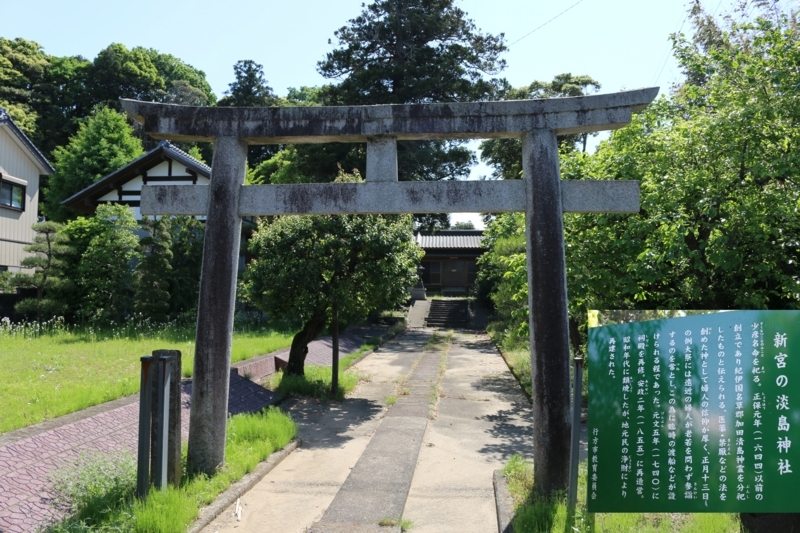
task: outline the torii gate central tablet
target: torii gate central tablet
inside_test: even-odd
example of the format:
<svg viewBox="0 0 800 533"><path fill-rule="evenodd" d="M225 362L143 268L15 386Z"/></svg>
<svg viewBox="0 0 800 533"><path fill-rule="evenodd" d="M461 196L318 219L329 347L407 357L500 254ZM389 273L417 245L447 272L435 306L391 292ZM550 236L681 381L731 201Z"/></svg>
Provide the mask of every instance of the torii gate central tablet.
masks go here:
<svg viewBox="0 0 800 533"><path fill-rule="evenodd" d="M191 107L122 100L122 106L153 138L187 141L211 141L215 142L211 181L209 186L144 186L140 208L145 215L207 215L199 305L188 457L194 468L210 473L223 462L235 291L241 217L251 215L373 213L499 212L522 211L526 216L533 405L535 484L544 493L568 487L570 422L568 320L562 213L567 212L635 213L639 211L639 182L587 181L560 181L557 135L616 129L629 123L633 112L644 108L657 96L658 87L639 90L572 98L468 103L291 108L233 108ZM397 140L472 138L522 138L524 181L397 182ZM366 183L357 184L307 184L243 186L248 144L363 142L367 144Z"/></svg>

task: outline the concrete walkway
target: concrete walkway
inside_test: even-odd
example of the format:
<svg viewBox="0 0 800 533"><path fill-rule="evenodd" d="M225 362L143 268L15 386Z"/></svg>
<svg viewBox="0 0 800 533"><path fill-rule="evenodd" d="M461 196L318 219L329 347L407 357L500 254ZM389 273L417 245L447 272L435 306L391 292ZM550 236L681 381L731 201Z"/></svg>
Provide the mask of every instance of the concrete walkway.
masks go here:
<svg viewBox="0 0 800 533"><path fill-rule="evenodd" d="M393 526L378 527L378 522L411 520L414 532L489 532L497 529L491 474L515 453L531 456L530 405L499 354L484 334L456 333L446 357L444 375L438 377L443 353L421 351L432 330L413 330L394 340L353 367L369 377L341 404L302 403L289 408L299 426L304 445L287 458L241 499L241 521L237 521L230 508L204 529L204 533L243 532L292 532L379 531L383 533L401 530L398 522ZM399 396L395 405L387 405L387 397L396 395L399 387L410 393Z"/></svg>
<svg viewBox="0 0 800 533"><path fill-rule="evenodd" d="M82 454L93 453L111 454L126 453L135 455L138 430L138 394L136 394L32 426L0 435L0 533L24 533L34 531L50 521L59 518L60 514L52 505L50 489L53 472L75 464ZM234 372L231 376L229 403L229 413L254 412L277 402L278 396ZM366 338L379 334L387 328L374 327L345 332L341 337L340 347L343 355L357 350ZM322 338L309 345L309 363L330 365L331 355L330 338ZM191 383L185 383L182 392L182 425L184 443L188 435Z"/></svg>

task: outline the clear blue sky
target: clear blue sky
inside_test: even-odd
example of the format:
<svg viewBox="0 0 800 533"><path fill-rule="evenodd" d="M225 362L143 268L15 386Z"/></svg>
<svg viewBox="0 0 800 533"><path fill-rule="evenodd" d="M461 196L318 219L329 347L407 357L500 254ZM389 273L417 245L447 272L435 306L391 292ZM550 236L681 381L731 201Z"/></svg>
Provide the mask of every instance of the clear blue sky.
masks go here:
<svg viewBox="0 0 800 533"><path fill-rule="evenodd" d="M193 0L119 2L115 0L0 0L0 36L8 38L21 37L38 42L51 55L81 55L89 59L115 41L130 47L143 46L171 54L204 71L217 97L221 97L233 78L232 66L238 60L251 59L263 65L268 83L278 95L285 95L287 88L326 83L314 67L332 47L333 32L361 12L361 0L240 0L228 2ZM602 93L658 85L668 94L670 85L681 78L670 52L669 34L683 28L684 33L691 31L686 16L688 2L682 0L463 0L456 2L483 32L504 33L510 50L504 55L509 67L501 74L517 87L535 80L550 80L554 75L565 72L590 75L602 84ZM703 0L708 11L722 13L729 9L736 0ZM489 170L480 164L473 174L489 174Z"/></svg>

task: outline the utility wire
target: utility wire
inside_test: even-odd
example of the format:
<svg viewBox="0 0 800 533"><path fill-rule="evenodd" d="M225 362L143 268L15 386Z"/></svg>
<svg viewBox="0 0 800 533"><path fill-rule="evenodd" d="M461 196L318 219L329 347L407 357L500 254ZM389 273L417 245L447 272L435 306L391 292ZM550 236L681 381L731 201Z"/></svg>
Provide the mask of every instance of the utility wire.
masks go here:
<svg viewBox="0 0 800 533"><path fill-rule="evenodd" d="M508 45L510 47L524 39L534 33L559 17L576 6L585 0L579 0L563 11L559 13L555 16L534 29L520 38Z"/></svg>
<svg viewBox="0 0 800 533"><path fill-rule="evenodd" d="M668 49L658 74L653 84L656 85L669 59L669 54L670 50ZM682 22L676 34L679 35L685 23L689 16L688 12Z"/></svg>

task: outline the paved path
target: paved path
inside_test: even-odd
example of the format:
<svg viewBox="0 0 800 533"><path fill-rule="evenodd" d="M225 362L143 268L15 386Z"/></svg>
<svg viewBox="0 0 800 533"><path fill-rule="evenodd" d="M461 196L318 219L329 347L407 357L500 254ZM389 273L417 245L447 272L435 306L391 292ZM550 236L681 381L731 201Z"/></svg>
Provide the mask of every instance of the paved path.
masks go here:
<svg viewBox="0 0 800 533"><path fill-rule="evenodd" d="M138 429L138 394L25 428L0 435L0 533L21 533L30 532L61 515L52 506L52 499L49 490L52 474L55 470L74 465L81 455L93 452L106 454L121 453L135 454ZM254 412L277 401L278 396L234 373L231 378L229 413ZM342 334L341 351L345 354L358 349L367 337L378 334L382 328L370 328ZM330 365L330 338L322 338L309 345L310 363ZM184 383L182 397L182 424L184 441L188 435L191 383Z"/></svg>
<svg viewBox="0 0 800 533"><path fill-rule="evenodd" d="M432 330L410 331L356 364L355 369L369 376L343 404L302 403L289 409L299 426L304 444L240 499L243 509L241 521L234 519L232 509L227 510L202 533L277 533L313 531L399 531L399 526L377 528L377 522L385 518L411 520L414 532L482 532L497 531L491 475L515 453L531 456L530 405L502 359L485 335L456 333L448 354L435 409L430 411L430 389L438 378L441 354L421 351ZM397 393L399 379L412 394L400 396L395 404L388 407L386 397Z"/></svg>

